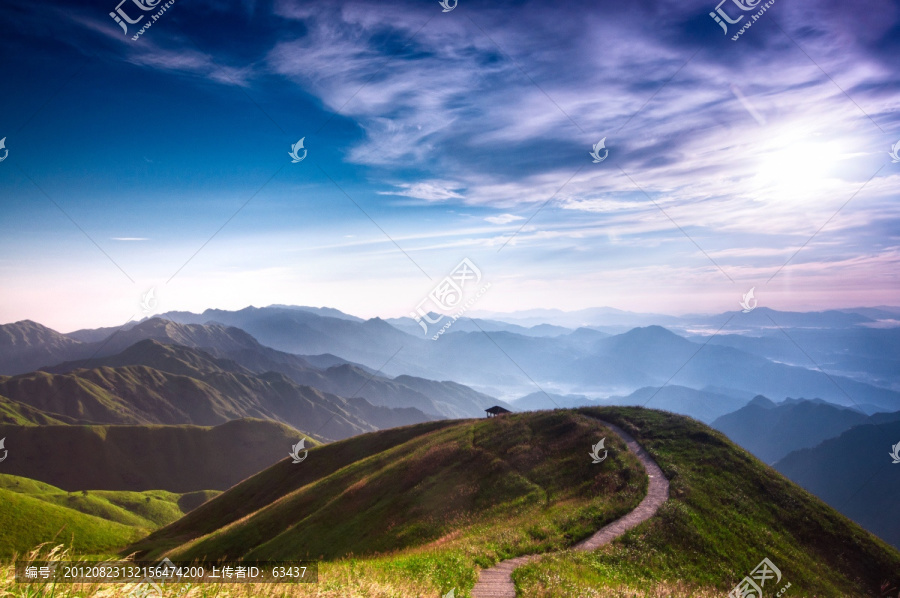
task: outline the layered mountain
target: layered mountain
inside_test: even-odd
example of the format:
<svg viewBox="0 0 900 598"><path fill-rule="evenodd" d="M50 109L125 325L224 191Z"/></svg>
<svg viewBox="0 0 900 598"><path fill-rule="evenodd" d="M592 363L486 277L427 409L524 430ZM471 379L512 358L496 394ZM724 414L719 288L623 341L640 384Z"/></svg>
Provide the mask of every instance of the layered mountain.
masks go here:
<svg viewBox="0 0 900 598"><path fill-rule="evenodd" d="M516 410L524 411L531 410L593 406L605 406L618 405L647 407L690 416L707 424L720 415L731 412L745 404L744 399L707 390L698 390L676 385L668 385L661 387L648 387L642 388L626 396L612 396L601 399L592 399L583 395L560 395L537 392L518 399L512 403Z"/></svg>
<svg viewBox="0 0 900 598"><path fill-rule="evenodd" d="M547 324L540 324L528 327L491 319L474 318L470 319L459 319L454 324L454 331L459 332L501 331L517 333L524 336L549 337L570 333L574 330L569 328ZM421 325L412 318L392 318L385 321L402 331L414 336L421 335L423 331ZM438 318L440 314L430 313L429 317L433 320Z"/></svg>
<svg viewBox="0 0 900 598"><path fill-rule="evenodd" d="M22 403L0 396L0 424L27 425L60 425L77 423L77 420L60 414L50 413L43 411Z"/></svg>
<svg viewBox="0 0 900 598"><path fill-rule="evenodd" d="M893 446L900 443L900 419L890 422L855 426L837 437L824 441L816 447L794 451L773 465L777 470L860 524L885 539L896 547L900 546L900 466L891 455Z"/></svg>
<svg viewBox="0 0 900 598"><path fill-rule="evenodd" d="M591 398L583 395L563 395L538 391L516 399L511 402L516 411L532 411L562 408L572 408L584 406L591 406L600 404L600 400Z"/></svg>
<svg viewBox="0 0 900 598"><path fill-rule="evenodd" d="M583 383L599 384L610 375L635 382L649 378L658 380L665 375L669 384L698 388L717 387L772 396L816 396L836 404L870 403L881 406L886 410L900 409L900 393L845 378L830 376L820 371L782 364L728 347L692 342L660 327L655 326L637 329L599 341L593 355L573 363L571 374Z"/></svg>
<svg viewBox="0 0 900 598"><path fill-rule="evenodd" d="M734 412L721 416L712 423L713 427L723 432L732 440L746 449L765 462L771 464L795 450L816 446L824 440L837 436L854 426L867 422L868 416L854 409L842 407L822 401L789 399L777 404L763 396L757 396L750 403Z"/></svg>
<svg viewBox="0 0 900 598"><path fill-rule="evenodd" d="M302 385L277 372L256 374L230 361L219 359L200 351L150 340L134 345L110 361L151 363L164 369L141 365L105 366L88 369L78 369L62 374L39 371L12 377L0 377L0 395L47 413L58 413L81 423L114 424L177 424L216 425L234 419L250 417L275 420L326 438L341 438L376 429L426 421L433 418L414 408L393 409L374 405L359 397L345 398Z"/></svg>
<svg viewBox="0 0 900 598"><path fill-rule="evenodd" d="M44 365L74 358L83 350L84 344L30 320L26 320L0 326L0 374L11 375L32 371Z"/></svg>
<svg viewBox="0 0 900 598"><path fill-rule="evenodd" d="M0 425L0 438L4 438L8 456L0 465L0 473L20 476L47 483L67 491L93 490L125 490L130 491L161 490L182 493L205 490L225 490L249 476L281 460L305 434L278 422L246 419L232 421L213 427L185 426L20 426ZM310 447L317 442L308 440Z"/></svg>
<svg viewBox="0 0 900 598"><path fill-rule="evenodd" d="M764 331L758 336L740 334L719 334L710 340L711 344L729 346L773 361L807 367L819 367L829 373L900 391L900 327L876 328L858 326L852 327L791 329L788 334L779 329Z"/></svg>
<svg viewBox="0 0 900 598"><path fill-rule="evenodd" d="M780 363L778 351L766 358L763 349L748 341L746 350L718 343L718 335L690 340L656 325L611 335L587 327L553 336L530 336L507 330L465 332L479 321L460 320L435 342L424 335L408 334L380 319L364 321L333 311L270 306L236 311L208 310L202 314L175 313L168 316L192 323L182 324L155 318L119 331L99 342L76 344L78 360L114 355L147 338L202 349L215 357L229 359L256 373L278 371L298 383L343 396L359 396L378 406L415 407L435 417L473 417L496 402L487 395L510 397L534 392L538 387L555 394L627 397L643 388L680 387L742 399L760 394L771 396L815 396L839 405L862 405L871 412L900 410L900 393L887 387L889 379L877 373L891 368L892 330L862 329L869 317L839 312L809 315L767 312L738 315L756 318L779 319L799 327L789 329L795 345L816 346L813 325L833 321L837 332L856 339L866 375L841 376L817 370L813 359L802 365ZM702 407L685 412L707 421L741 405L720 412L702 408L710 397L691 400L674 401ZM462 386L430 394L421 392L430 380L454 380ZM389 377L404 375L424 380L416 383ZM885 385L861 382L862 377ZM85 330L78 338L93 338ZM881 365L872 365L881 352ZM79 360L65 365L80 368ZM842 369L852 368L845 358Z"/></svg>
<svg viewBox="0 0 900 598"><path fill-rule="evenodd" d="M467 332L452 327L435 342L424 334L408 334L380 319L360 321L324 316L310 311L269 307L233 311L211 310L189 317L195 321L225 323L247 331L263 344L292 354L331 353L392 375L405 374L434 379L450 379L501 396L535 392L534 381L546 390L559 394L628 395L643 387L657 387L670 384L701 390L715 387L719 393L736 397L761 395L774 396L817 396L840 405L871 403L885 410L900 410L900 392L819 371L812 362L800 366L784 364L750 352L716 344L707 338L694 342L658 326L648 326L612 336L586 327L553 337L533 337L504 330ZM809 315L762 311L744 315L733 325L773 326L770 317L798 327L831 322L847 331L872 320L861 315L836 312ZM712 316L709 321L724 324Z"/></svg>
<svg viewBox="0 0 900 598"><path fill-rule="evenodd" d="M201 358L184 358L188 361L209 361L209 356L217 357L214 367L231 371L238 365L247 373L279 372L299 384L313 387L321 391L350 398L362 397L374 405L395 408L414 408L435 417L480 417L486 408L499 403L496 399L460 384L432 381L409 376L393 380L365 367L331 355L301 356L266 347L244 331L234 327L217 324L182 324L158 318L153 318L124 330L117 331L103 341L84 347L92 352L84 358L42 368L52 373L65 373L77 368L92 368L106 366L144 365L172 373L192 375L192 370L169 360L161 363L159 355L148 351L142 341L152 340L165 344L200 349L208 356Z"/></svg>

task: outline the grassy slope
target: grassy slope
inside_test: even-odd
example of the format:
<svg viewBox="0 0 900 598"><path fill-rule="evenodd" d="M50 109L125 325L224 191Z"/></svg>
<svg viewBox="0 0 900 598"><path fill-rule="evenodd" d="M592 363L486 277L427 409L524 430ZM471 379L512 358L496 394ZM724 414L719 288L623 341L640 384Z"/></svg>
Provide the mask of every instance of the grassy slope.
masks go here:
<svg viewBox="0 0 900 598"><path fill-rule="evenodd" d="M709 428L687 418L636 408L579 409L583 415L598 415L627 429L649 450L671 480L671 498L658 515L611 545L591 553L550 556L515 573L521 596L581 598L640 596L721 597L765 556L776 563L792 586L785 596L878 596L884 580L897 585L900 560L898 553ZM167 548L173 553L198 547L195 538L221 549L245 530L240 519L264 516L284 502L301 499L308 485L326 489L330 480L351 470L362 475L360 487L343 486L331 498L342 502L379 483L381 473L391 473L396 497L406 476L421 476L423 464L431 478L452 477L452 464L445 470L439 451L477 451L495 455L509 473L529 466L527 480L545 491L567 476L566 464L531 467L536 454L565 447L567 435L585 426L591 437L604 429L569 412L521 414L489 421L439 422L370 434L315 449L301 466L283 462L251 478L138 544L158 557ZM452 530L424 545L419 511L404 513L398 525L415 536L411 547L361 558L351 556L321 563L319 585L290 588L256 587L254 596L306 598L433 598L455 588L457 598L467 597L477 575L475 565L488 566L500 558L570 545L620 508L602 496L592 510L579 500L553 496L549 507L525 484L522 503L493 510L487 504L483 516L450 522ZM457 499L431 483L428 474L410 489L423 499L452 507ZM593 470L610 465L620 483L631 469L619 443L609 433L610 459ZM637 501L645 490L641 480L631 480L616 495ZM496 472L481 483L487 493L502 495L504 487ZM246 596L244 588L213 587L222 598ZM295 523L328 509L327 503L320 510L289 513ZM290 520L277 531L293 537ZM373 548L369 538L360 533L359 546ZM780 586L766 587L765 597L770 598ZM566 418L576 423L575 429L558 424ZM380 469L371 466L389 452ZM440 489L438 498L420 490ZM341 511L342 518L355 516L354 511ZM585 512L595 519L583 526ZM545 441L559 432L563 435L554 442ZM377 501L366 501L361 507L377 506ZM579 440L576 454L586 453Z"/></svg>
<svg viewBox="0 0 900 598"><path fill-rule="evenodd" d="M70 543L77 552L91 554L106 553L113 551L142 536L145 532L137 528L92 516L64 507L56 505L36 497L0 488L0 558L11 558L15 553L24 554L44 542Z"/></svg>
<svg viewBox="0 0 900 598"><path fill-rule="evenodd" d="M512 415L490 420L443 422L369 434L314 450L302 467L285 461L254 477L137 545L157 556L165 549L172 558L338 558L349 554L368 555L434 544L464 554L470 570L477 561L485 565L513 555L561 548L587 536L593 529L635 507L647 490L642 468L617 437L591 419L569 413L548 413L536 415ZM605 435L613 456L601 467L592 465L587 455L590 446ZM281 484L282 490L256 498L267 486ZM287 479L303 476L294 486L283 486ZM225 522L218 521L216 513L233 513ZM305 465L321 468L319 472L305 471ZM234 512L250 502L252 507Z"/></svg>
<svg viewBox="0 0 900 598"><path fill-rule="evenodd" d="M658 584L684 583L695 596L704 591L728 591L766 556L778 566L784 575L782 584L791 582L790 596L880 596L880 586L885 580L896 585L900 576L900 553L730 442L725 436L685 417L634 408L587 408L579 411L604 418L628 430L655 458L671 481L671 498L655 518L632 531L612 545L589 554L566 554L547 558L519 570L514 576L521 592L532 597L595 596L598 588L627 586L642 592Z"/></svg>
<svg viewBox="0 0 900 598"><path fill-rule="evenodd" d="M247 419L228 422L215 427L146 425L142 426L16 426L0 425L0 438L5 437L9 456L0 466L0 472L36 479L70 491L89 489L141 491L159 489L182 493L209 489L224 490L281 459L303 435L289 426L277 422Z"/></svg>
<svg viewBox="0 0 900 598"><path fill-rule="evenodd" d="M61 543L70 542L72 532L76 533L74 548L78 551L98 549L102 551L115 550L155 529L179 519L203 498L215 496L217 492L199 492L182 495L164 491L129 492L125 491L90 491L71 493L38 481L11 475L0 474L0 491L6 499L11 497L12 513L33 520L38 520L50 513L50 519L35 527L0 524L0 556L9 556L13 550L25 551L42 542L51 541L65 523L64 531L55 539ZM94 525L98 534L90 532ZM127 526L132 530L125 530L120 526ZM105 523L117 524L111 527Z"/></svg>
<svg viewBox="0 0 900 598"><path fill-rule="evenodd" d="M347 399L296 383L283 374L271 371L255 374L227 360L216 359L201 351L166 345L153 341L142 341L109 360L114 363L121 359L136 365L104 366L88 369L76 369L63 374L38 371L11 377L0 375L0 395L53 415L60 414L82 424L138 425L143 424L189 424L212 426L239 418L257 418L280 421L296 427L318 430L326 438L344 438L385 427L427 421L430 417L415 409L394 410L375 406L362 399ZM154 364L171 371L163 371L142 363Z"/></svg>
<svg viewBox="0 0 900 598"><path fill-rule="evenodd" d="M63 425L69 423L74 423L71 419L61 415L48 413L43 412L28 405L0 396L0 424L7 424L28 426L41 425Z"/></svg>
<svg viewBox="0 0 900 598"><path fill-rule="evenodd" d="M213 532L222 527L249 515L288 494L359 460L401 444L419 435L449 426L452 422L443 421L392 429L370 434L323 446L310 451L312 457L302 462L302 467L293 465L290 460L281 462L243 481L218 498L203 505L186 517L155 533L135 547L153 556L160 551L175 547L191 539Z"/></svg>

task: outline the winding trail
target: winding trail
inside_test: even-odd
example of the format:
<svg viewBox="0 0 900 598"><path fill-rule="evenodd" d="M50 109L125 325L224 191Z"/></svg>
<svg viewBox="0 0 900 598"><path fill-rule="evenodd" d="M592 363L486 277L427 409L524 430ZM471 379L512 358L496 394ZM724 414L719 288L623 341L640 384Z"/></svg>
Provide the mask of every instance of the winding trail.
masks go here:
<svg viewBox="0 0 900 598"><path fill-rule="evenodd" d="M644 449L628 434L618 427L602 420L597 420L603 425L609 428L626 442L629 450L639 458L649 478L647 495L633 511L605 526L588 538L574 546L573 550L590 551L610 542L632 528L652 517L669 497L669 483L656 463ZM516 598L516 590L511 578L513 570L550 553L523 556L503 561L488 569L481 570L478 580L472 591L473 598Z"/></svg>

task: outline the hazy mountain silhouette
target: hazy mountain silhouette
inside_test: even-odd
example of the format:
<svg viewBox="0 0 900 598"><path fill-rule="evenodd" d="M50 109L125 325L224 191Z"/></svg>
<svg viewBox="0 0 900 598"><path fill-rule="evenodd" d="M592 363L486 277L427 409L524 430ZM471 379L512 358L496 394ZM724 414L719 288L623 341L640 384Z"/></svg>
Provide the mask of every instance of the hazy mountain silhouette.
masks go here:
<svg viewBox="0 0 900 598"><path fill-rule="evenodd" d="M729 395L816 396L838 404L871 403L887 410L900 409L900 393L842 377L829 376L813 369L786 365L730 347L693 342L659 326L648 326L612 336L588 328L552 337L535 337L504 331L482 332L461 332L451 329L438 340L407 334L381 319L358 321L322 316L312 312L285 308L248 308L234 312L208 310L195 319L227 323L246 330L262 343L283 351L304 354L328 352L370 367L381 368L390 375L405 374L434 379L449 379L505 396L519 389L533 392L533 385L523 371L536 380L553 382L575 394L627 395L643 387L671 384L698 389L713 387L730 390ZM744 314L772 327L770 317L798 324L851 326L869 318L835 311L809 315L776 312Z"/></svg>
<svg viewBox="0 0 900 598"><path fill-rule="evenodd" d="M826 440L816 447L793 452L774 464L777 470L893 545L900 548L900 464L893 464L890 455L892 445L900 443L900 413L890 415L896 420L888 423L869 424L853 427L836 438Z"/></svg>
<svg viewBox="0 0 900 598"><path fill-rule="evenodd" d="M20 426L0 425L0 438L5 437L9 456L2 464L2 472L41 481L68 491L89 490L165 490L181 493L205 490L224 490L287 456L292 446L306 435L286 425L271 421L246 419L228 422L215 427L183 426ZM317 443L308 439L307 445L311 447Z"/></svg>
<svg viewBox="0 0 900 598"><path fill-rule="evenodd" d="M644 388L681 387L738 398L760 394L768 396L816 396L839 405L865 405L867 410L900 410L900 392L859 380L888 381L897 331L860 328L873 320L863 315L838 311L803 314L759 310L739 316L741 326L772 326L772 320L806 328L791 328L791 335L812 346L822 326L835 325L833 348L852 340L854 349L843 361L823 361L823 367L840 367L854 378L819 372L812 361L802 367L779 362L785 346L769 341L728 341L748 350L718 344L715 337L690 340L659 326L648 326L612 336L586 327L553 336L530 336L506 330L465 332L465 326L453 327L436 342L423 335L409 335L381 319L363 320L324 308L298 308L281 306L234 311L208 310L202 314L172 313L170 317L209 324L180 324L155 317L96 342L62 341L48 329L30 335L39 346L47 338L52 346L32 353L43 356L74 352L66 367L76 367L79 359L117 354L145 338L202 349L217 358L226 358L259 375L269 371L280 372L295 382L338 395L358 394L377 406L414 407L434 416L453 417L476 416L492 400L489 395L508 397L535 392L534 383L554 394L627 397ZM705 409L699 404L688 412L706 421L728 412ZM688 316L677 321L715 322L718 316ZM436 389L430 380L452 380L461 386ZM389 379L403 375L424 381ZM382 373L368 380L364 377L376 370ZM78 338L94 338L84 330Z"/></svg>
<svg viewBox="0 0 900 598"><path fill-rule="evenodd" d="M79 353L84 344L30 320L25 320L10 324L0 325L0 374L11 375L32 371L44 365L70 359Z"/></svg>
<svg viewBox="0 0 900 598"><path fill-rule="evenodd" d="M532 393L511 403L519 411L589 406L605 406L618 405L641 406L687 415L708 423L721 414L729 412L745 404L743 399L718 393L672 385L672 386L641 388L627 396L613 396L601 399L592 399L582 395L565 395L547 394L540 392Z"/></svg>
<svg viewBox="0 0 900 598"><path fill-rule="evenodd" d="M815 446L827 439L837 436L852 427L868 421L868 416L855 410L820 401L790 400L777 404L765 397L758 396L745 406L732 413L721 416L712 423L713 427L723 432L731 439L765 462L771 464L795 450Z"/></svg>

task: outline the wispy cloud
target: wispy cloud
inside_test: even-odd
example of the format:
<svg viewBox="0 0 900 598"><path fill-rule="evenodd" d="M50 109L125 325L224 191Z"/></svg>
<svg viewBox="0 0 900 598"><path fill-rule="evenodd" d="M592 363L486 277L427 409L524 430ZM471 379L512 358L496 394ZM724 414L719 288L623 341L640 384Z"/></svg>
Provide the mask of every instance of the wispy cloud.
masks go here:
<svg viewBox="0 0 900 598"><path fill-rule="evenodd" d="M524 217L511 214L508 213L495 216L490 216L485 218L485 222L486 221L493 224L502 225L508 224L514 222L521 220L524 220Z"/></svg>
<svg viewBox="0 0 900 598"><path fill-rule="evenodd" d="M378 195L388 195L401 196L425 200L431 202L436 202L454 199L464 199L464 196L459 193L460 187L452 183L440 181L429 181L431 182L409 183L401 183L397 185L397 189L390 191L378 191Z"/></svg>

